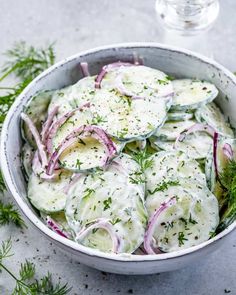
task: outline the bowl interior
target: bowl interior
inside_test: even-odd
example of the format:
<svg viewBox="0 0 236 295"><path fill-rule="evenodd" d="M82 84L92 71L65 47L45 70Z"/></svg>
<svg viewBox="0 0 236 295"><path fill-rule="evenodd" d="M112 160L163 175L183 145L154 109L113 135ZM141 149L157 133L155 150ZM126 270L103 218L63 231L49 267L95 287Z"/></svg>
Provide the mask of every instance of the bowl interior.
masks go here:
<svg viewBox="0 0 236 295"><path fill-rule="evenodd" d="M27 88L18 98L9 112L3 128L2 139L2 158L4 163L3 172L11 192L14 186L14 191L23 199L31 213L37 216L37 213L28 200L26 196L26 183L22 173L20 157L22 142L20 132L20 114L25 106L36 92L42 90L47 90L58 89L74 83L82 77L79 62L88 62L90 73L94 75L98 73L103 65L119 60L126 61L132 61L134 52L143 59L145 65L161 70L170 75L178 78L185 77L203 79L211 82L216 85L220 92L217 103L228 117L233 127L236 127L236 99L233 98L236 91L236 84L233 75L222 67L207 59L187 52L159 45L147 44L145 45L125 45L101 48L76 55L57 64L42 74L30 84ZM4 170L7 170L7 178L6 176ZM14 197L19 201L13 192Z"/></svg>

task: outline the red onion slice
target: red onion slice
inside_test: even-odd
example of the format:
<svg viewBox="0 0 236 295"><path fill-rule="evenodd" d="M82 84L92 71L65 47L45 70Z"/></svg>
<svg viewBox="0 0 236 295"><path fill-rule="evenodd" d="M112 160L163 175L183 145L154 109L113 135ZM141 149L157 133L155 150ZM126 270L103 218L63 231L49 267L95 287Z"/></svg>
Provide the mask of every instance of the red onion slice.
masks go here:
<svg viewBox="0 0 236 295"><path fill-rule="evenodd" d="M216 131L214 134L213 141L213 159L215 170L216 178L220 179L219 178L218 167L217 160L217 156L218 140L219 135Z"/></svg>
<svg viewBox="0 0 236 295"><path fill-rule="evenodd" d="M47 119L43 125L41 135L42 141L45 145L46 138L48 137L49 130L53 122L53 120L58 111L59 107L60 106L55 106L51 112L49 114Z"/></svg>
<svg viewBox="0 0 236 295"><path fill-rule="evenodd" d="M90 76L88 65L88 63L86 62L81 62L80 65L81 70L83 75L83 77L87 77Z"/></svg>
<svg viewBox="0 0 236 295"><path fill-rule="evenodd" d="M132 66L133 64L127 62L123 62L117 61L119 62L116 62L103 66L102 70L97 76L95 80L95 88L101 88L101 83L106 74L116 68L118 68L122 66L126 67L127 66Z"/></svg>
<svg viewBox="0 0 236 295"><path fill-rule="evenodd" d="M57 132L60 127L70 118L78 111L82 111L85 108L89 108L90 106L90 102L86 103L80 107L68 112L61 117L55 122L52 124L50 129L48 132L46 143L47 150L49 154L52 154L53 150L53 139Z"/></svg>
<svg viewBox="0 0 236 295"><path fill-rule="evenodd" d="M196 123L184 131L180 133L178 137L176 139L175 144L175 148L177 148L178 141L179 142L183 142L187 135L188 135L192 133L200 131L208 133L210 136L214 137L215 131L215 129L209 125L206 124Z"/></svg>
<svg viewBox="0 0 236 295"><path fill-rule="evenodd" d="M32 121L29 117L29 116L24 113L21 113L21 117L24 122L25 122L32 134L35 140L38 150L39 156L41 161L42 167L46 167L48 163L47 156L45 151L45 147L41 141L41 139L37 129Z"/></svg>
<svg viewBox="0 0 236 295"><path fill-rule="evenodd" d="M65 238L69 238L69 234L65 233L55 221L49 216L48 217L47 215L46 220L48 227L61 236Z"/></svg>
<svg viewBox="0 0 236 295"><path fill-rule="evenodd" d="M176 197L171 197L166 201L160 205L160 206L152 215L149 220L148 224L147 229L144 236L144 248L148 255L149 254L156 254L156 253L153 248L152 245L153 234L156 226L157 226L158 218L161 214L163 212L167 209L171 207L176 204Z"/></svg>
<svg viewBox="0 0 236 295"><path fill-rule="evenodd" d="M82 229L76 236L76 240L81 241L94 229L98 229L100 228L106 230L109 234L112 240L113 245L112 252L117 253L119 253L121 244L121 241L119 237L115 231L114 226L111 224L109 219L105 218L98 218L93 221L93 223Z"/></svg>
<svg viewBox="0 0 236 295"><path fill-rule="evenodd" d="M46 174L45 169L46 168L42 168L41 162L40 162L38 154L38 151L36 151L33 158L32 165L32 169L35 175L39 176L40 178L45 180L50 181L54 180L58 175L60 172L60 170L55 171L52 175L50 175Z"/></svg>
<svg viewBox="0 0 236 295"><path fill-rule="evenodd" d="M50 175L52 174L58 161L60 156L64 151L66 149L70 146L76 141L78 137L86 137L90 136L95 138L104 145L107 150L106 160L105 158L104 164L106 164L109 159L117 152L116 148L113 142L112 141L103 130L95 126L88 126L84 125L77 128L75 129L67 136L65 138L59 145L56 150L57 151L54 151L49 161L49 163L47 169L47 174Z"/></svg>

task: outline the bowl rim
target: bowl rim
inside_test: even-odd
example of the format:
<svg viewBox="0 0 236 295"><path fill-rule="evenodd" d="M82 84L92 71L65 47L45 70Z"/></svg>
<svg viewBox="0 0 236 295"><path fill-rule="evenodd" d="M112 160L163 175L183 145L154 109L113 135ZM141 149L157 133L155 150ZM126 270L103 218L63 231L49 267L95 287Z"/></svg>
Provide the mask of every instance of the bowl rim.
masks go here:
<svg viewBox="0 0 236 295"><path fill-rule="evenodd" d="M40 232L58 243L62 246L70 248L70 250L79 252L84 255L120 262L152 262L177 258L183 256L188 255L204 248L216 242L226 236L236 228L236 221L235 221L223 231L214 237L198 245L189 248L160 255L135 255L122 253L118 254L107 253L87 247L65 238L57 234L48 228L33 212L18 193L16 189L8 167L7 156L7 152L5 152L5 146L8 136L8 126L14 116L15 110L20 105L22 100L27 94L30 89L33 88L36 83L58 68L73 60L101 51L104 51L108 49L121 48L157 48L169 51L176 52L193 57L211 65L222 72L236 85L236 77L228 70L223 66L219 64L215 61L198 53L193 52L182 48L154 42L133 42L129 43L121 43L101 46L97 47L77 53L58 62L43 72L32 81L17 98L11 107L6 117L2 128L0 148L0 160L2 173L8 190L14 198L17 204L25 216Z"/></svg>

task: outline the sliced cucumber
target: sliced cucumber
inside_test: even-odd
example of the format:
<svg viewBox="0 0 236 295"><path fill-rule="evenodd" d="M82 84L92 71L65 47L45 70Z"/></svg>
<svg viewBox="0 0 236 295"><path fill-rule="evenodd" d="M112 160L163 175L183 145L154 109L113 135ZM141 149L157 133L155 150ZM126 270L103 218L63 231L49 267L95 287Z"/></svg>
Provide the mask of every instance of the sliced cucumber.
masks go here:
<svg viewBox="0 0 236 295"><path fill-rule="evenodd" d="M76 108L80 107L89 102L92 100L96 90L94 84L95 86L95 76L90 76L84 78L80 80L75 84L59 90L54 91L54 93L52 97L52 100L49 106L48 111L49 113L55 106L59 106L58 112L57 116L60 117L70 111Z"/></svg>
<svg viewBox="0 0 236 295"><path fill-rule="evenodd" d="M162 140L169 141L173 141L185 130L192 126L197 122L193 120L187 120L185 121L171 121L165 122L165 124L154 133L154 137L155 136Z"/></svg>
<svg viewBox="0 0 236 295"><path fill-rule="evenodd" d="M68 148L63 152L59 159L59 163L62 168L75 172L85 172L90 170L96 168L100 167L104 165L104 158L106 158L107 152L105 146L101 144L98 140L92 137L88 137L80 139ZM123 144L118 143L117 141L113 141L114 145L115 145L118 153L113 156L116 157L120 153L123 148Z"/></svg>
<svg viewBox="0 0 236 295"><path fill-rule="evenodd" d="M81 229L85 228L95 220L99 218L109 219L116 233L120 239L120 247L119 252L132 253L139 247L143 240L146 223L146 211L143 203L144 195L144 186L142 183L138 184L132 182L131 178L136 171L140 171L139 165L127 155L123 154L116 160L116 164L111 164L106 171L97 171L96 173L82 176L76 185L71 188L66 206L66 217L70 226L74 232L76 238ZM111 238L103 228L92 232L80 242L84 245L107 252L112 252L112 246Z"/></svg>
<svg viewBox="0 0 236 295"><path fill-rule="evenodd" d="M58 129L54 137L53 138L53 150L55 150L64 139L75 129L83 125L91 125L92 121L92 114L89 108L85 108L82 110L77 109L73 115L67 119L65 123Z"/></svg>
<svg viewBox="0 0 236 295"><path fill-rule="evenodd" d="M116 84L121 84L122 86L131 96L144 97L149 98L147 97L157 96L159 97L168 95L173 94L173 87L171 82L166 74L156 69L144 66L130 66L126 67L119 67L108 73L106 75L101 84L102 88L116 89L120 87ZM117 81L119 78L119 82Z"/></svg>
<svg viewBox="0 0 236 295"><path fill-rule="evenodd" d="M42 127L42 123L46 120L47 116L47 109L52 97L52 91L45 91L39 93L35 96L32 99L26 107L24 111L30 118L40 133ZM35 140L34 139L31 133L26 124L22 120L22 129L21 127L22 132L22 136L32 147L36 148Z"/></svg>
<svg viewBox="0 0 236 295"><path fill-rule="evenodd" d="M90 136L86 137L79 137L78 135L78 140L72 145L65 150L59 159L60 166L68 170L75 172L81 172L93 169L99 167L103 166L104 162L103 160L107 153L106 148L103 144L96 139ZM53 139L53 150L55 151L59 145L74 129L78 128L83 125L95 125L95 119L92 115L89 109L85 108L86 109L76 111L73 116L68 119L58 130ZM117 151L116 156L120 153L124 146L124 143L119 142L114 139L113 142L115 146Z"/></svg>
<svg viewBox="0 0 236 295"><path fill-rule="evenodd" d="M214 195L210 192L206 186L192 179L183 179L179 178L179 184L175 186L168 186L161 191L159 191L152 195L148 195L146 202L147 209L150 217L159 207L162 203L172 196L176 196L176 205L173 206L167 209L159 216L153 236L158 246L162 251L167 252L175 251L188 248L199 244L209 239L212 232L214 232L219 222L219 215L218 202Z"/></svg>
<svg viewBox="0 0 236 295"><path fill-rule="evenodd" d="M184 152L191 158L197 159L197 160L206 158L210 150L212 149L213 145L213 140L211 136L204 132L196 132L186 136L186 137L183 142L178 142L178 144L176 144L176 148Z"/></svg>
<svg viewBox="0 0 236 295"><path fill-rule="evenodd" d="M34 154L34 149L27 143L25 143L22 148L21 159L23 166L26 178L28 180L32 172L32 162Z"/></svg>
<svg viewBox="0 0 236 295"><path fill-rule="evenodd" d="M158 189L161 189L163 185L165 186L168 182L175 183L170 180L177 178L186 178L196 180L205 185L206 185L206 179L205 175L202 171L197 161L188 157L182 151L168 152L163 151L154 154L148 159L153 164L149 168L145 170L146 180L146 188L147 192L152 192Z"/></svg>
<svg viewBox="0 0 236 295"><path fill-rule="evenodd" d="M182 142L178 142L176 145L174 141L165 141L161 139L153 137L150 138L150 140L152 147L156 149L157 151L161 150L170 151L178 150L183 152L189 157L197 160L204 159L206 158L213 145L213 140L211 136L204 132L195 132L195 133L187 135L187 136Z"/></svg>
<svg viewBox="0 0 236 295"><path fill-rule="evenodd" d="M153 136L149 138L149 140L151 144L152 148L153 148L158 151L164 150L165 151L174 151L175 149L175 142L173 141L167 141L157 138L154 136Z"/></svg>
<svg viewBox="0 0 236 295"><path fill-rule="evenodd" d="M172 81L174 89L173 105L171 109L178 110L196 109L198 108L205 104L210 102L218 95L218 91L216 87L212 84L208 82L196 80L188 79L178 79L180 80L176 80Z"/></svg>
<svg viewBox="0 0 236 295"><path fill-rule="evenodd" d="M166 118L167 112L167 99L159 99L154 97L139 99L132 99L122 95L115 91L106 89L102 89L96 92L91 109L94 115L99 117L102 120L97 124L106 131L110 135L115 137L119 140L124 141L142 140L148 137L155 132L158 127L162 126Z"/></svg>
<svg viewBox="0 0 236 295"><path fill-rule="evenodd" d="M168 112L167 121L180 121L189 120L193 119L194 115L192 112L174 111L176 112Z"/></svg>
<svg viewBox="0 0 236 295"><path fill-rule="evenodd" d="M220 109L216 106L216 104L212 102L212 103L207 104L198 109L195 114L196 119L200 122L206 123L211 126L219 133L220 133L225 136L232 138L234 137L234 133L230 126L230 124L226 122L226 120L223 114Z"/></svg>
<svg viewBox="0 0 236 295"><path fill-rule="evenodd" d="M28 197L33 205L39 210L46 213L58 212L64 209L67 197L63 190L70 182L72 174L65 171L60 174L58 179L53 181L44 181L38 176L33 173L31 175L28 182Z"/></svg>

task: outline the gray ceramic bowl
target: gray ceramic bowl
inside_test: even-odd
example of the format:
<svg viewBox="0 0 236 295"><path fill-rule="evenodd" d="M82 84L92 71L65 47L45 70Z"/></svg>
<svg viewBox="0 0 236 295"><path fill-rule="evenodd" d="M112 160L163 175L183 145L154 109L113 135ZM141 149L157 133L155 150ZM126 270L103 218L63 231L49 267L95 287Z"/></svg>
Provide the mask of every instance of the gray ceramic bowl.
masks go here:
<svg viewBox="0 0 236 295"><path fill-rule="evenodd" d="M236 101L235 97L236 89L236 79L232 73L214 61L200 55L185 50L154 43L137 43L133 44L124 44L108 46L98 48L77 54L58 63L44 72L33 81L23 92L17 99L11 108L8 114L3 127L1 138L1 163L3 175L9 190L17 203L25 215L35 226L39 230L39 235L43 234L68 254L72 255L75 259L89 266L102 270L115 273L128 274L147 274L175 270L202 258L207 254L211 253L227 241L228 236L236 228L236 221L214 238L194 247L176 252L159 255L119 255L102 253L96 250L88 248L66 239L56 234L46 227L38 217L36 212L29 202L26 196L26 184L21 170L20 155L22 142L21 138L19 125L20 121L20 114L27 103L36 92L40 90L57 89L75 83L81 76L79 62L88 61L91 74L96 74L104 64L119 60L132 60L134 52L143 58L145 65L162 70L170 75L178 77L192 77L207 80L215 84L220 91L220 95L218 99L218 103L230 119L232 124L236 127Z"/></svg>

